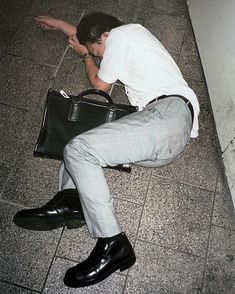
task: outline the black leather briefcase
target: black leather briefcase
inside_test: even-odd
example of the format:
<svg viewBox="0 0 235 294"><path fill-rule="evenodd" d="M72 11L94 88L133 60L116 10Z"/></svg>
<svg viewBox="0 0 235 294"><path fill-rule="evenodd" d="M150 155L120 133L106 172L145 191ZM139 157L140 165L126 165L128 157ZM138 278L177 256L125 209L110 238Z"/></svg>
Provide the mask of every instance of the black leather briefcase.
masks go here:
<svg viewBox="0 0 235 294"><path fill-rule="evenodd" d="M134 112L138 109L134 106L123 104L115 104L108 93L97 89L89 89L84 91L77 96L67 95L62 91L60 92L49 89L47 95L42 124L40 132L34 151L34 156L62 160L63 156L63 150L66 144L74 137L86 131L104 123L112 121ZM103 97L106 101L95 100L93 95Z"/></svg>

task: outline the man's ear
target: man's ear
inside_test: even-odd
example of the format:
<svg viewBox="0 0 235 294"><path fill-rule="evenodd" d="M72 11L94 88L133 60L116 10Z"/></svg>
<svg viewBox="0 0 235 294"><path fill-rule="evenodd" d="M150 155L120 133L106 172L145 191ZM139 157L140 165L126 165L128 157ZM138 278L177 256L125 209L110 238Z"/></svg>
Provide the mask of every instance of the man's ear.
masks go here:
<svg viewBox="0 0 235 294"><path fill-rule="evenodd" d="M101 39L100 37L102 43L104 43L108 37L109 36L109 32L105 32L101 35Z"/></svg>

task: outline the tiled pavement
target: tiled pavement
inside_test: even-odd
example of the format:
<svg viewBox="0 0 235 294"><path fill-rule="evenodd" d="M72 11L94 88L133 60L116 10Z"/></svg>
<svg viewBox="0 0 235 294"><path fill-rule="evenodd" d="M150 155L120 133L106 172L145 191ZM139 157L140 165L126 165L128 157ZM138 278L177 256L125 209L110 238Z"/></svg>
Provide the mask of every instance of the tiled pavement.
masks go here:
<svg viewBox="0 0 235 294"><path fill-rule="evenodd" d="M186 0L54 0L0 0L0 171L0 218L1 222L0 249L0 294L20 293L25 294L34 293L110 293L115 294L126 293L221 293L226 294L235 293L235 221L233 207L224 176L215 128L206 86L187 10ZM50 199L57 192L57 177L58 161L33 158L32 153L40 126L45 95L49 87L56 89L64 89L67 93L75 94L88 87L82 63L73 51L67 48L66 39L61 33L40 31L34 24L33 15L48 14L76 23L84 9L100 10L117 15L128 22L139 22L156 34L175 59L188 82L197 93L201 104L200 125L200 136L191 142L182 156L174 164L158 169L147 169L134 166L131 175L109 170L105 170L110 188L115 197L115 205L119 219L135 248L137 262L130 270L122 273L116 272L103 282L85 289L71 289L63 286L63 277L65 270L86 257L94 245L94 240L90 238L85 228L74 230L60 229L47 232L33 232L18 228L12 222L12 218L17 211L23 207L35 207ZM125 101L123 88L120 84L114 86L112 94L115 101Z"/></svg>

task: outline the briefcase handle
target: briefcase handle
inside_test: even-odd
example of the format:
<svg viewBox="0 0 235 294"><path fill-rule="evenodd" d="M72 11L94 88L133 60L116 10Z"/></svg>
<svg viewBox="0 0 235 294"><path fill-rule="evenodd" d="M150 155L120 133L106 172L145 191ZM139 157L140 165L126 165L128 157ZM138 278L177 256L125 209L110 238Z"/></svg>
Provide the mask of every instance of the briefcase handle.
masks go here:
<svg viewBox="0 0 235 294"><path fill-rule="evenodd" d="M89 89L87 90L86 90L80 93L77 97L80 99L88 95L98 95L103 97L107 99L105 100L108 100L110 106L112 106L114 104L112 99L108 93L99 89Z"/></svg>

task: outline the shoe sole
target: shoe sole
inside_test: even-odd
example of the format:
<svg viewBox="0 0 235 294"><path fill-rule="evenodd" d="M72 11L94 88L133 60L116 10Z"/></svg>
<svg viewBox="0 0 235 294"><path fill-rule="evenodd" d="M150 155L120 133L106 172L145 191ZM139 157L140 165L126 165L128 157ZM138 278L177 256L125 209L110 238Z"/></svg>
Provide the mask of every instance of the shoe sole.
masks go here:
<svg viewBox="0 0 235 294"><path fill-rule="evenodd" d="M67 227L67 229L74 229L79 228L85 225L85 220L81 219L66 219L60 220L62 219L56 220L48 220L37 218L26 218L28 219L22 218L13 218L13 220L14 224L25 229L39 231L47 231L55 229L62 227Z"/></svg>
<svg viewBox="0 0 235 294"><path fill-rule="evenodd" d="M104 280L110 276L113 273L118 270L122 271L126 270L132 266L133 266L136 260L135 254L127 260L117 265L111 269L106 273L98 278L97 279L87 280L83 282L72 282L68 280L70 279L66 279L66 275L64 278L64 284L69 287L73 288L77 288L89 286L96 284Z"/></svg>

